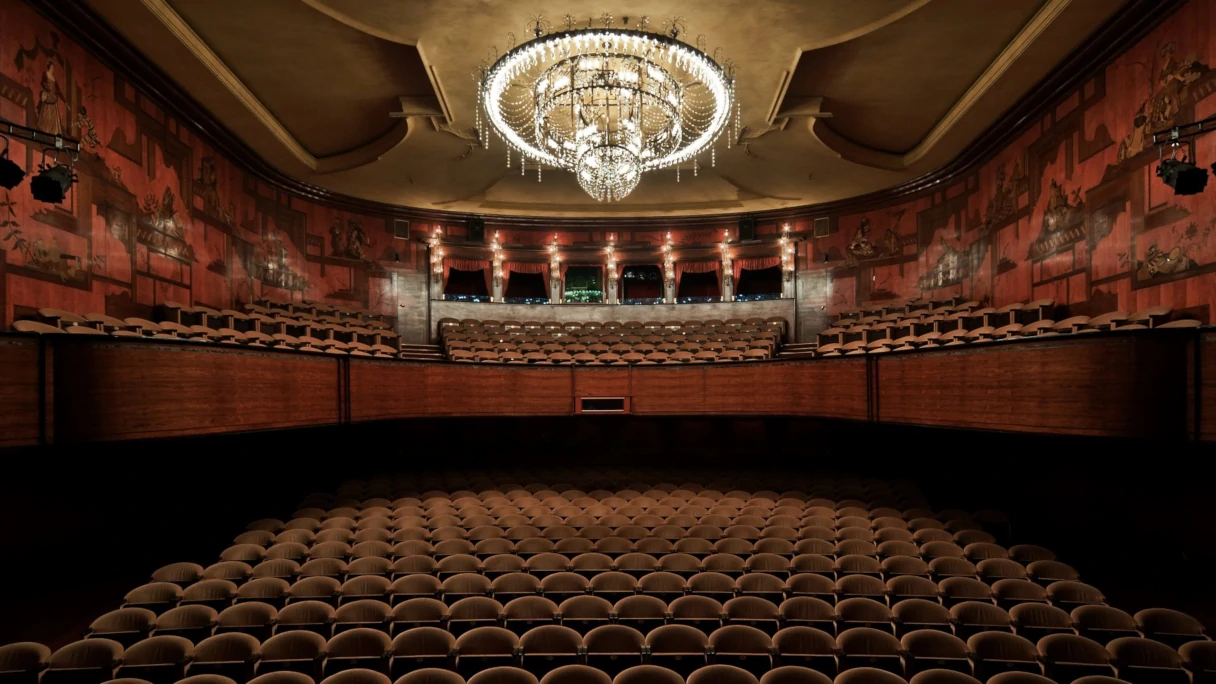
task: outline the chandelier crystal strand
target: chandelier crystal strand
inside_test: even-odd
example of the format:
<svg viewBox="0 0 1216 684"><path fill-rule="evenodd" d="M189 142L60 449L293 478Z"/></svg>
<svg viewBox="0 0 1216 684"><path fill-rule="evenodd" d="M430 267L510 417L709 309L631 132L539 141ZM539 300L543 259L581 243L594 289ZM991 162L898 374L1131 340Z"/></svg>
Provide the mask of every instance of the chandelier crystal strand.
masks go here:
<svg viewBox="0 0 1216 684"><path fill-rule="evenodd" d="M535 38L510 50L485 70L478 98L486 121L510 148L539 165L547 165L572 172L584 190L599 201L619 201L632 192L645 172L676 165L692 160L697 173L696 158L731 127L734 102L733 67L720 65L702 51L679 40L675 26L666 34L610 26L612 18L605 14L600 20L605 26L545 34L546 21L538 20L529 27Z"/></svg>

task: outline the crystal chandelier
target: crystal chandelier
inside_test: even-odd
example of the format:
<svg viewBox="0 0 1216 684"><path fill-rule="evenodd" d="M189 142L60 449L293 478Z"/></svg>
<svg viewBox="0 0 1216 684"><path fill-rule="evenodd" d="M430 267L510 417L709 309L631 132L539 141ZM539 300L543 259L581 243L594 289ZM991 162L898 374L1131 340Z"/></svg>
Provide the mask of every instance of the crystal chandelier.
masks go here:
<svg viewBox="0 0 1216 684"><path fill-rule="evenodd" d="M600 16L601 27L574 28L575 19L567 14L565 31L551 33L548 21L536 16L529 22L533 38L478 70L478 128L487 144L489 128L507 145L508 167L514 149L524 173L527 159L537 164L538 181L542 165L572 171L582 188L599 201L619 201L637 186L644 172L676 166L691 161L695 174L699 164L697 156L709 150L713 164L713 143L730 127L738 128L738 112L732 64L706 55L701 36L696 47L679 40L685 28L681 17L665 22L661 32L649 32L647 17L629 28L627 19L617 28L608 14Z"/></svg>

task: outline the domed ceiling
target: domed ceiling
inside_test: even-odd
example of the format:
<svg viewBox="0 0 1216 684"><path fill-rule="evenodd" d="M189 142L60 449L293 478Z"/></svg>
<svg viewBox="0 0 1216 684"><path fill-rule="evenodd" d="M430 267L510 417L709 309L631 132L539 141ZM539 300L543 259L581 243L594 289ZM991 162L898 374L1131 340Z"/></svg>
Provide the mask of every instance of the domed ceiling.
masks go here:
<svg viewBox="0 0 1216 684"><path fill-rule="evenodd" d="M897 185L947 163L1121 8L1125 0L713 0L621 0L607 5L579 0L141 0L86 0L93 9L271 165L300 180L355 197L412 207L482 214L582 217L749 212L838 200ZM492 135L486 146L474 128L477 67L511 44L510 33L524 41L530 15L542 14L556 23L567 13L586 21L606 11L621 21L649 16L653 27L672 17L684 17L690 42L703 34L711 52L717 47L736 64L742 127L730 150L722 139L712 168L707 157L694 177L690 167L647 173L638 188L621 202L601 204L585 193L568 172L546 170L541 181L506 164L505 147Z"/></svg>

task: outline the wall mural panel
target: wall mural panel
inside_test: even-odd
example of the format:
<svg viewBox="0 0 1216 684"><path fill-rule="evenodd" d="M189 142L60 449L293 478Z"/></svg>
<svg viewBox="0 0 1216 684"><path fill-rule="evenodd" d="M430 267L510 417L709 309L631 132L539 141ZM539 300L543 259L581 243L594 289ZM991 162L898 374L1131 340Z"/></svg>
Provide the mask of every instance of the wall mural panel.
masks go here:
<svg viewBox="0 0 1216 684"><path fill-rule="evenodd" d="M34 201L27 181L10 192L0 188L0 251L4 256L5 287L0 288L0 326L43 306L124 316L149 316L165 301L232 309L260 297L321 300L362 307L392 318L398 314L392 270L416 270L418 254L406 241L394 239L390 219L353 214L306 202L258 183L126 81L122 74L107 69L19 0L0 0L0 119L80 139L85 147L76 168L80 179L62 206ZM33 175L43 160L41 150L13 140L11 157ZM419 236L429 227L415 224Z"/></svg>

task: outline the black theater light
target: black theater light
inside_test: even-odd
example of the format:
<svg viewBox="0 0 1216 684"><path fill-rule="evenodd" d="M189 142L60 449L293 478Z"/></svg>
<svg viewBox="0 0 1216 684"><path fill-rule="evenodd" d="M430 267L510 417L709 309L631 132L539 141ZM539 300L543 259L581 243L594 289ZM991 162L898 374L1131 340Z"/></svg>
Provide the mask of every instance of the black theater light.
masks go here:
<svg viewBox="0 0 1216 684"><path fill-rule="evenodd" d="M58 204L63 202L77 178L72 166L60 163L56 158L53 164L45 164L45 152L44 154L44 163L39 166L40 172L32 178L30 184L31 193L35 199L47 203Z"/></svg>
<svg viewBox="0 0 1216 684"><path fill-rule="evenodd" d="M1175 195L1192 195L1200 193L1205 189L1208 181L1208 170L1198 167L1186 160L1170 159L1164 159L1157 168L1156 173L1168 186L1174 189Z"/></svg>
<svg viewBox="0 0 1216 684"><path fill-rule="evenodd" d="M23 168L9 158L10 139L5 136L0 135L4 143L4 149L0 153L0 186L10 191L17 186L24 178L26 174Z"/></svg>

